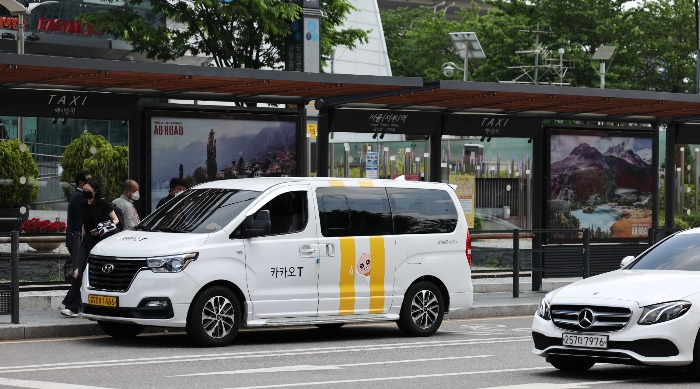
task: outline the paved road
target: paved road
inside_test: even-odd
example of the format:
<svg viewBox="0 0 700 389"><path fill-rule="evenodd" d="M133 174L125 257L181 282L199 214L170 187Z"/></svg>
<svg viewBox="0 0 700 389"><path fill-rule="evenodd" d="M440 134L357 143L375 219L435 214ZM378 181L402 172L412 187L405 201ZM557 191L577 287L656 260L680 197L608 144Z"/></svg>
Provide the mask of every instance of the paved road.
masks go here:
<svg viewBox="0 0 700 389"><path fill-rule="evenodd" d="M531 354L530 317L454 320L445 322L437 334L428 338L404 338L394 324L380 324L347 326L339 330L325 331L309 327L299 328L246 330L241 332L232 346L213 349L192 347L182 333L148 334L126 341L103 337L0 342L0 387L41 388L283 388L291 387L316 388L491 388L511 387L528 388L604 388L612 386L647 387L672 384L680 388L698 387L676 370L656 369L598 364L587 374L566 374L556 371L542 359Z"/></svg>

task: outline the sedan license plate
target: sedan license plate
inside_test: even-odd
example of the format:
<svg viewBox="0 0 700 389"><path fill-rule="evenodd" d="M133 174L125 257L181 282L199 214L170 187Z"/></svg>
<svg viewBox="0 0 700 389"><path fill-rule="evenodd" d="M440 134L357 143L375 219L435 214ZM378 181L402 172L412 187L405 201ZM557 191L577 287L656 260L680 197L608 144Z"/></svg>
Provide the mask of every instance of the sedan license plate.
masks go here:
<svg viewBox="0 0 700 389"><path fill-rule="evenodd" d="M88 297L88 304L92 305L110 307L114 307L114 308L118 307L118 298L115 296L108 296L92 295L91 293Z"/></svg>
<svg viewBox="0 0 700 389"><path fill-rule="evenodd" d="M566 333L563 334L562 343L564 346L579 347L593 348L606 349L608 348L608 335L590 335L574 334Z"/></svg>

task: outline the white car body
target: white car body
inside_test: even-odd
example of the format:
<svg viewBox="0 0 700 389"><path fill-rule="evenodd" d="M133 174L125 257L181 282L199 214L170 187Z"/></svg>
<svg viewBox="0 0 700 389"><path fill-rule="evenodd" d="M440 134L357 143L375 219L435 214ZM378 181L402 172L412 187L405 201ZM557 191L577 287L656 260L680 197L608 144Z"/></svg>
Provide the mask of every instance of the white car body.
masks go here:
<svg viewBox="0 0 700 389"><path fill-rule="evenodd" d="M465 252L467 224L454 190L446 184L383 180L284 178L254 178L211 182L197 186L195 190L211 188L236 189L261 192L247 207L224 226L215 226L211 233L175 233L134 230L124 231L97 244L90 253L91 263L84 273L82 291L83 317L100 321L167 327L187 327L189 309L198 293L212 285L221 285L235 291L243 310L241 327L362 322L380 320L399 320L405 293L418 279L429 279L445 288L446 311L469 308L473 299L471 276ZM458 212L458 222L453 232L441 234L413 234L374 236L325 237L320 230L318 188L407 188L418 190L439 190L447 193ZM294 233L239 239L231 237L248 216L253 214L276 196L290 191L307 192L308 223L303 230ZM136 266L125 290L109 290L90 284L100 271L123 265L133 260ZM146 258L181 254L196 253L197 257L180 272L155 272L143 264ZM372 271L364 276L356 265L363 254L372 255ZM116 308L96 307L102 299L116 297ZM167 306L145 307L150 300L167 300Z"/></svg>
<svg viewBox="0 0 700 389"><path fill-rule="evenodd" d="M635 263L644 260L645 255L656 249L657 245L638 256L636 261L629 264L630 257L623 261L625 268L582 280L548 293L545 297L533 319L532 330L535 347L532 353L545 357L550 362L573 360L581 361L641 365L672 366L690 365L694 360L694 352L700 324L700 271L684 270L664 270L664 264L655 269L635 269ZM684 305L678 317L663 321L641 324L644 308L667 302L671 306ZM680 233L670 239L696 239L700 244L700 233L691 230ZM565 341L580 342L574 346L563 344L565 334L572 334ZM688 254L688 261L698 260L694 255ZM683 258L683 253L679 252L677 258ZM546 319L548 309L551 319ZM666 248L674 245L668 242Z"/></svg>

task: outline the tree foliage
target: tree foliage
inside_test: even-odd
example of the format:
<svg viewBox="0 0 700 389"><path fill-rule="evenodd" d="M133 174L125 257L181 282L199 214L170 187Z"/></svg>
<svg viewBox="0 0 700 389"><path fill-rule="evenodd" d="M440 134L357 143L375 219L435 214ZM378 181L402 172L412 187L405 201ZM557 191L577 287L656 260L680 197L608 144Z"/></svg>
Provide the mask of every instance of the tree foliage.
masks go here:
<svg viewBox="0 0 700 389"><path fill-rule="evenodd" d="M133 46L135 51L145 53L149 58L164 61L174 60L185 55L203 55L211 58L215 66L237 68L265 68L280 69L284 63L284 49L286 37L291 33L290 23L299 18L302 10L298 5L278 0L237 0L228 2L217 0L131 0L104 13L84 13L81 18L84 22L92 23L101 31L125 40ZM347 0L322 0L321 5L324 15L321 24L321 51L324 62L330 58L333 47L341 45L353 49L358 42L367 42L367 32L360 29L342 29L343 21L354 8ZM151 4L153 11L162 17L162 23L153 23L143 18L138 9ZM115 4L116 0L101 0Z"/></svg>
<svg viewBox="0 0 700 389"><path fill-rule="evenodd" d="M37 181L39 174L38 167L28 149L21 151L21 142L16 139L0 141L0 208L18 208L22 206L28 206L36 201L38 197L39 189Z"/></svg>
<svg viewBox="0 0 700 389"><path fill-rule="evenodd" d="M600 87L599 62L591 57L600 45L610 45L619 47L611 60L606 63L606 88L649 90L672 92L694 92L695 78L695 27L694 4L692 0L676 0L670 1L642 0L638 2L623 0L580 0L575 2L556 0L485 0L492 8L485 16L477 6L460 11L461 20L455 22L447 21L443 12L434 12L432 8L386 10L381 13L392 69L394 76L419 76L429 80L446 79L442 72L442 64L449 61L459 65L463 63L449 39L449 32L474 31L486 53L486 59L469 61L469 79L475 81L534 81L534 50L540 51L537 83L559 83L559 48L564 50L564 66L569 68L562 81L576 87ZM535 46L535 31L539 31L539 46ZM459 69L452 78L461 79L463 74ZM522 69L529 70L529 75L524 75Z"/></svg>

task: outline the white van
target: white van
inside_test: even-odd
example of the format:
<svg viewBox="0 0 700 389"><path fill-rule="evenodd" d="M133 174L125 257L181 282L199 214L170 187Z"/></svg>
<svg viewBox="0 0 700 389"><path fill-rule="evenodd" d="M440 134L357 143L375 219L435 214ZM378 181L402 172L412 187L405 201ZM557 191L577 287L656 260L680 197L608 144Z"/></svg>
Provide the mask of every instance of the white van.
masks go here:
<svg viewBox="0 0 700 389"><path fill-rule="evenodd" d="M199 345L218 346L230 344L240 327L306 325L333 328L344 324L377 321L396 321L401 331L413 336L428 336L437 331L446 312L470 307L474 297L467 255L470 251L467 224L454 190L448 184L382 180L315 178L252 178L210 182L199 185L176 197L144 219L135 229L122 232L99 243L91 252L82 285L82 316L97 321L105 332L116 337L136 336L145 326L184 327L192 340Z"/></svg>

